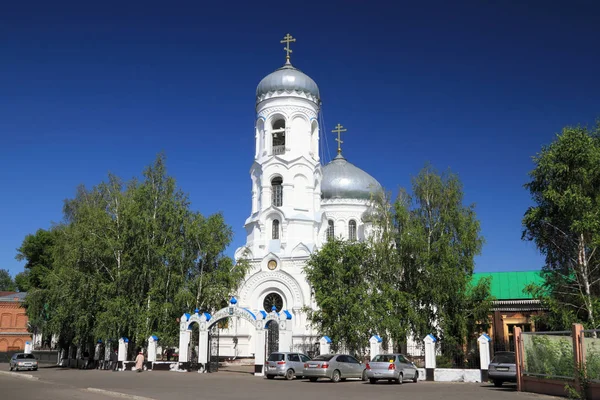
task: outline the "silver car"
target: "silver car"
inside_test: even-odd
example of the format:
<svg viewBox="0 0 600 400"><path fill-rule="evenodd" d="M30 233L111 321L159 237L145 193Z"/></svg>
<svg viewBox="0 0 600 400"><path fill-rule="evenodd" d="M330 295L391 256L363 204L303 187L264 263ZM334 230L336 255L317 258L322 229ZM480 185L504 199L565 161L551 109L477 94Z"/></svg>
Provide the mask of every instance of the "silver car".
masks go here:
<svg viewBox="0 0 600 400"><path fill-rule="evenodd" d="M38 368L38 362L33 354L19 353L15 353L12 357L9 364L10 371L17 370L17 371L26 369L36 371Z"/></svg>
<svg viewBox="0 0 600 400"><path fill-rule="evenodd" d="M407 380L411 380L416 383L418 380L418 370L414 364L406 359L404 355L400 354L381 354L375 356L366 366L366 374L371 384L375 384L379 380L386 380L400 384Z"/></svg>
<svg viewBox="0 0 600 400"><path fill-rule="evenodd" d="M336 383L340 381L344 381L348 378L356 378L366 380L365 365L360 362L355 358L349 355L343 354L324 354L316 357L311 360L305 365L304 376L312 382L316 381L320 378L327 378Z"/></svg>
<svg viewBox="0 0 600 400"><path fill-rule="evenodd" d="M502 352L496 352L488 367L488 376L493 382L496 387L501 386L505 382L516 382L516 361L514 352L504 351Z"/></svg>
<svg viewBox="0 0 600 400"><path fill-rule="evenodd" d="M265 374L268 379L272 379L276 376L282 376L291 381L295 376L300 377L304 375L304 364L311 360L309 357L301 353L291 352L274 352L270 354L265 366Z"/></svg>

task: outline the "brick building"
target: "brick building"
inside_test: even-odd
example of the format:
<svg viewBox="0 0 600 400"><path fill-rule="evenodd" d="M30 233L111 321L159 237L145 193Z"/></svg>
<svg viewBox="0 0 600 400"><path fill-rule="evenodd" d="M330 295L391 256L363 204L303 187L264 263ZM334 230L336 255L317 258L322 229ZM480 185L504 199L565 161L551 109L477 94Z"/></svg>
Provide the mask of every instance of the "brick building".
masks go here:
<svg viewBox="0 0 600 400"><path fill-rule="evenodd" d="M492 324L487 334L492 338L493 344L496 350L514 350L513 332L515 327L520 327L523 332L532 332L543 328L535 321L535 317L547 312L539 300L534 298L523 290L530 284L543 284L543 279L538 271L520 271L516 272L473 273L473 284L484 278L491 278L491 294L495 299L492 310Z"/></svg>
<svg viewBox="0 0 600 400"><path fill-rule="evenodd" d="M25 347L25 342L31 341L31 335L28 331L28 318L22 304L24 300L26 293L7 292L0 292L0 352L17 351L22 351Z"/></svg>

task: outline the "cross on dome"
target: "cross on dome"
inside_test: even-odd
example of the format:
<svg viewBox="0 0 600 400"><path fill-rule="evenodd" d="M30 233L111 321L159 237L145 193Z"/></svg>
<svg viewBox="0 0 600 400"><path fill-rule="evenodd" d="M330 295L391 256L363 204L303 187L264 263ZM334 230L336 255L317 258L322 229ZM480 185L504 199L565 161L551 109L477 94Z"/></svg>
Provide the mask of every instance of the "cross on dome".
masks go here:
<svg viewBox="0 0 600 400"><path fill-rule="evenodd" d="M285 37L279 42L282 43L286 43L286 47L284 47L284 51L286 51L286 64L290 64L290 53L292 53L292 51L290 47L290 43L296 41L296 39L292 37L288 32Z"/></svg>
<svg viewBox="0 0 600 400"><path fill-rule="evenodd" d="M338 155L341 155L341 145L343 142L341 139L341 133L347 131L347 129L342 126L342 125L338 123L334 130L332 130L333 133L337 133L337 138L334 140L338 142L338 147L337 151Z"/></svg>

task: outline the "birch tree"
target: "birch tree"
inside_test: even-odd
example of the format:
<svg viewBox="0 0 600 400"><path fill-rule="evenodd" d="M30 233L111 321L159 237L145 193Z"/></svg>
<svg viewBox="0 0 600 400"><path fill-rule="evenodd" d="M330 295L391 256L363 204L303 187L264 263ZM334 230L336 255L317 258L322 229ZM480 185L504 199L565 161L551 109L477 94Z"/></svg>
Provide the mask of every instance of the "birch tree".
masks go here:
<svg viewBox="0 0 600 400"><path fill-rule="evenodd" d="M530 172L531 180L525 186L530 193L534 204L527 210L523 219L523 239L534 242L539 250L546 257L542 273L546 283L541 287L529 289L552 310L554 315L546 320L551 328L564 329L574 322L579 321L596 330L600 325L600 253L600 123L592 130L580 127L565 127L550 145L543 147L540 153L533 158L536 167Z"/></svg>

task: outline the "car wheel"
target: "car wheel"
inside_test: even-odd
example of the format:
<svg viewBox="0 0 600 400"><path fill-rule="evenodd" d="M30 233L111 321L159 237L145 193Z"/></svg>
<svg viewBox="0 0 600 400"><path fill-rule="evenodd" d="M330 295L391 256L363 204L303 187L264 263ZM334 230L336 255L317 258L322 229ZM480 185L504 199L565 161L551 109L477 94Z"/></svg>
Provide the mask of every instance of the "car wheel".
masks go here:
<svg viewBox="0 0 600 400"><path fill-rule="evenodd" d="M400 373L398 378L395 381L396 384L402 384L403 382L403 373Z"/></svg>
<svg viewBox="0 0 600 400"><path fill-rule="evenodd" d="M363 371L362 376L361 380L362 378L362 381L367 381L368 378L367 377L366 369L364 370Z"/></svg>
<svg viewBox="0 0 600 400"><path fill-rule="evenodd" d="M378 380L374 378L370 378L369 380L370 384L375 384L377 381Z"/></svg>
<svg viewBox="0 0 600 400"><path fill-rule="evenodd" d="M413 382L415 383L419 382L418 381L419 374L418 371L415 371L415 374L413 378Z"/></svg>
<svg viewBox="0 0 600 400"><path fill-rule="evenodd" d="M294 371L291 369L286 370L285 379L289 380L293 380L294 378Z"/></svg>
<svg viewBox="0 0 600 400"><path fill-rule="evenodd" d="M494 380L494 382L493 382L495 387L499 387L502 386L503 382L499 380Z"/></svg>
<svg viewBox="0 0 600 400"><path fill-rule="evenodd" d="M311 381L309 382L316 382L318 378L312 377L308 379Z"/></svg>
<svg viewBox="0 0 600 400"><path fill-rule="evenodd" d="M266 375L267 379L274 379L275 376L273 375Z"/></svg>
<svg viewBox="0 0 600 400"><path fill-rule="evenodd" d="M337 383L341 380L341 376L339 371L338 370L334 370L332 374L331 382Z"/></svg>
<svg viewBox="0 0 600 400"><path fill-rule="evenodd" d="M33 368L33 371L37 371L39 369L37 368Z"/></svg>

